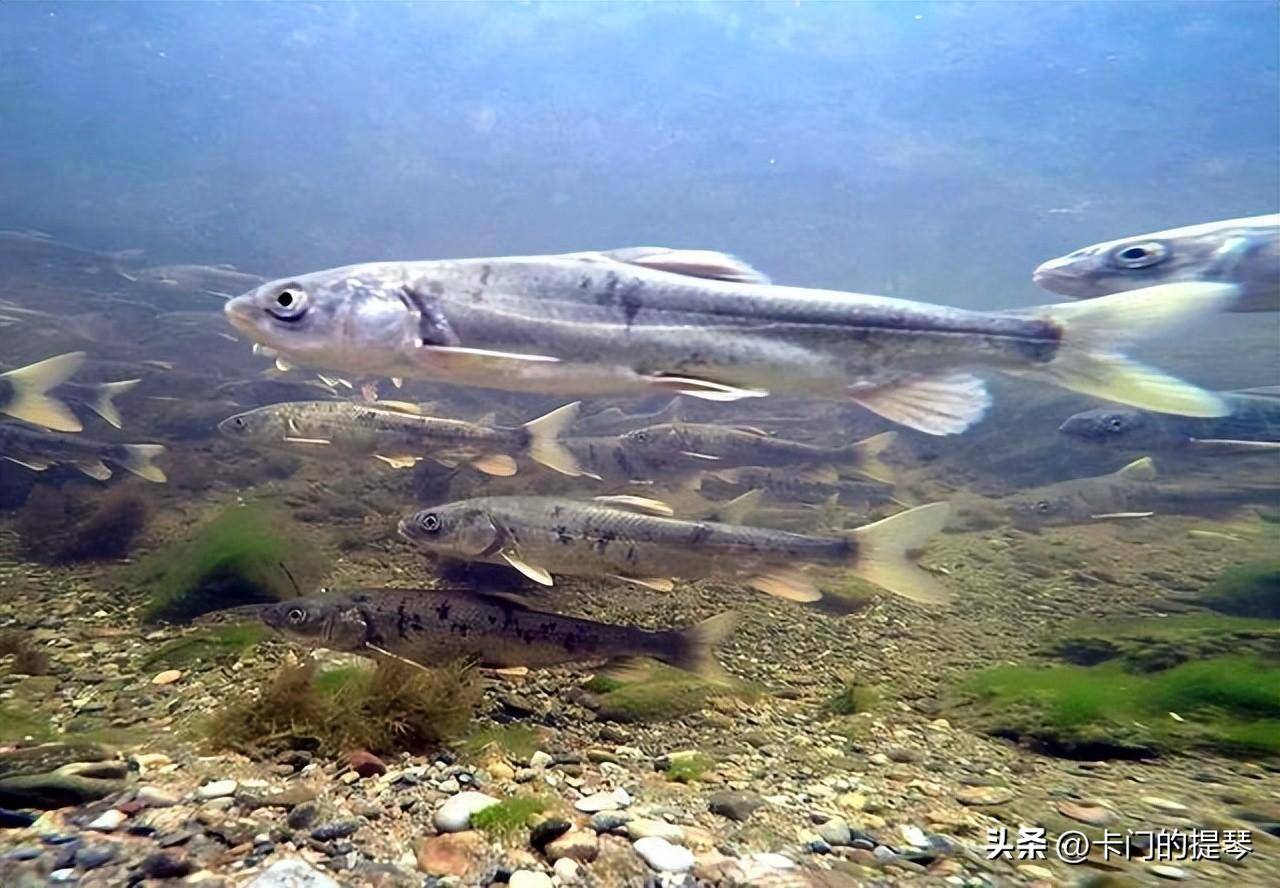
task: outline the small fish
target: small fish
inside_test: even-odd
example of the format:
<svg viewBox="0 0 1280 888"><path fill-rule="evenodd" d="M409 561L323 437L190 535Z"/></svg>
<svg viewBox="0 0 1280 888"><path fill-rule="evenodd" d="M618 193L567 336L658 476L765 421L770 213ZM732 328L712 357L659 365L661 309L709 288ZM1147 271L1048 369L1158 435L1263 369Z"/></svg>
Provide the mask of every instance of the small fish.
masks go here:
<svg viewBox="0 0 1280 888"><path fill-rule="evenodd" d="M492 668L541 667L631 657L649 657L716 681L728 678L713 650L729 636L738 622L735 613L724 613L683 629L655 631L598 622L530 609L513 597L480 593L427 590L365 589L308 599L294 599L264 607L258 612L264 624L299 642L338 651L369 654L380 653L429 667L463 657Z"/></svg>
<svg viewBox="0 0 1280 888"><path fill-rule="evenodd" d="M1215 454L1251 454L1280 451L1280 385L1217 393L1232 411L1228 415L1216 418L1193 418L1156 414L1132 408L1111 407L1085 411L1069 417L1058 430L1076 440L1122 449L1153 451L1183 450Z"/></svg>
<svg viewBox="0 0 1280 888"><path fill-rule="evenodd" d="M862 476L888 484L893 483L893 471L880 460L880 455L895 441L896 433L886 432L843 447L829 448L771 437L760 429L689 423L669 423L638 429L621 436L622 447L628 452L651 466L689 466L701 463L703 467L732 468L747 466L810 468L840 467Z"/></svg>
<svg viewBox="0 0 1280 888"><path fill-rule="evenodd" d="M132 281L171 289L178 294L202 295L224 300L230 299L238 294L262 284L267 279L261 276L241 272L229 265L189 265L179 264L141 268L126 275Z"/></svg>
<svg viewBox="0 0 1280 888"><path fill-rule="evenodd" d="M373 457L395 468L408 468L425 458L451 466L467 464L489 475L510 476L517 472L515 456L524 455L562 474L576 476L583 473L573 454L562 446L559 436L573 421L580 406L575 402L514 429L422 415L414 405L385 401L372 405L341 401L304 401L268 405L229 417L217 426L223 434L264 447L294 445L308 455L341 457Z"/></svg>
<svg viewBox="0 0 1280 888"><path fill-rule="evenodd" d="M714 402L778 395L825 397L855 403L897 423L934 435L957 434L981 419L991 400L984 384L970 370L988 368L1049 382L1075 391L1147 409L1197 416L1220 416L1226 409L1214 395L1123 356L1121 347L1209 316L1236 296L1236 286L1218 283L1178 283L1093 300L1006 312L971 311L880 296L771 285L765 277L731 256L700 251L637 248L565 255L361 264L272 281L225 304L229 323L291 364L367 376L411 378L494 389L580 396L682 394Z"/></svg>
<svg viewBox="0 0 1280 888"><path fill-rule="evenodd" d="M740 490L760 489L772 500L783 502L816 505L826 503L833 497L861 511L867 511L872 507L896 502L882 484L859 481L842 480L835 468L829 466L795 470L757 466L745 466L740 468L716 469L702 473L692 482L697 490L707 490L721 485Z"/></svg>
<svg viewBox="0 0 1280 888"><path fill-rule="evenodd" d="M642 426L681 420L686 406L682 397L676 396L660 409L649 414L629 414L617 407L610 407L593 414L581 417L575 426L580 435L587 436L601 436L620 433Z"/></svg>
<svg viewBox="0 0 1280 888"><path fill-rule="evenodd" d="M1143 457L1108 475L1063 481L998 499L996 504L1016 527L1026 530L1036 530L1042 527L1086 523L1110 517L1149 517L1152 513L1139 507L1152 492L1153 483L1159 476L1151 457Z"/></svg>
<svg viewBox="0 0 1280 888"><path fill-rule="evenodd" d="M919 507L839 536L817 537L762 528L674 518L666 503L632 496L607 496L584 502L549 496L478 497L421 511L400 521L399 533L423 549L459 559L508 564L536 582L551 586L553 574L612 577L658 591L671 591L674 579L734 578L775 597L804 602L817 601L822 594L803 568L845 569L885 589L920 603L938 603L946 597L931 577L907 561L907 552L919 548L946 523L948 508L943 502Z"/></svg>
<svg viewBox="0 0 1280 888"><path fill-rule="evenodd" d="M1033 274L1033 281L1045 289L1077 299L1086 299L1164 284L1202 280L1227 282L1239 286L1239 294L1227 309L1236 312L1280 311L1280 213L1196 225L1095 244L1041 264Z"/></svg>
<svg viewBox="0 0 1280 888"><path fill-rule="evenodd" d="M72 352L53 357L0 374L0 412L36 425L61 432L80 432L83 427L81 422L64 402L47 394L50 390L63 385L79 370L85 359L84 352Z"/></svg>
<svg viewBox="0 0 1280 888"><path fill-rule="evenodd" d="M111 462L144 479L159 483L167 481L165 473L152 461L166 449L161 444L118 444L91 440L77 435L69 435L14 423L2 423L0 427L0 458L23 466L34 471L43 471L54 465L71 465L95 480L106 480L112 476L112 470L104 463Z"/></svg>

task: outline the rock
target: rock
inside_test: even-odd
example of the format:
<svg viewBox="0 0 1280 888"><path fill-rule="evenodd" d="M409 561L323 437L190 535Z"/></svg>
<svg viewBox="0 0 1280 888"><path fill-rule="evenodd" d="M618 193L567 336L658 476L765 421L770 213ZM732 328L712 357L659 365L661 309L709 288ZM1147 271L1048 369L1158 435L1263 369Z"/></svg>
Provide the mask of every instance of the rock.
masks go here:
<svg viewBox="0 0 1280 888"><path fill-rule="evenodd" d="M197 799L208 800L233 796L238 787L238 782L232 778L208 782L200 786L196 791Z"/></svg>
<svg viewBox="0 0 1280 888"><path fill-rule="evenodd" d="M111 832L119 828L128 818L126 814L118 809L113 808L105 811L92 821L88 823L86 828L102 832Z"/></svg>
<svg viewBox="0 0 1280 888"><path fill-rule="evenodd" d="M580 867L576 860L569 857L563 857L555 861L553 868L556 877L562 885L568 885L576 883L580 877Z"/></svg>
<svg viewBox="0 0 1280 888"><path fill-rule="evenodd" d="M489 764L485 769L494 780L504 781L514 779L516 772L507 762L497 761Z"/></svg>
<svg viewBox="0 0 1280 888"><path fill-rule="evenodd" d="M145 878L154 879L172 879L183 878L192 872L193 868L184 851L171 851L152 853L144 858L139 867L139 874Z"/></svg>
<svg viewBox="0 0 1280 888"><path fill-rule="evenodd" d="M589 818L588 826L598 833L612 832L620 829L633 818L628 812L618 811L605 811L594 814Z"/></svg>
<svg viewBox="0 0 1280 888"><path fill-rule="evenodd" d="M886 757L892 762L902 764L917 763L922 761L924 756L918 751L901 747L890 747L885 752Z"/></svg>
<svg viewBox="0 0 1280 888"><path fill-rule="evenodd" d="M114 859L116 851L114 846L109 844L78 848L74 855L74 863L76 867L85 870L92 870L104 865Z"/></svg>
<svg viewBox="0 0 1280 888"><path fill-rule="evenodd" d="M551 878L544 873L536 871L522 869L512 873L508 881L509 888L553 888L554 884Z"/></svg>
<svg viewBox="0 0 1280 888"><path fill-rule="evenodd" d="M554 760L552 756L541 750L537 750L530 756L529 765L533 769L541 770L546 768L553 764Z"/></svg>
<svg viewBox="0 0 1280 888"><path fill-rule="evenodd" d="M673 844L662 837L652 836L637 840L633 844L633 850L653 869L662 872L685 872L693 868L694 862L693 853L686 848Z"/></svg>
<svg viewBox="0 0 1280 888"><path fill-rule="evenodd" d="M845 846L850 844L852 836L849 824L841 818L833 818L817 827L817 833L825 842L832 846Z"/></svg>
<svg viewBox="0 0 1280 888"><path fill-rule="evenodd" d="M293 807L286 819L286 823L289 828L296 830L308 829L318 816L318 806L313 800Z"/></svg>
<svg viewBox="0 0 1280 888"><path fill-rule="evenodd" d="M168 685L178 681L184 675L181 671L174 669L169 669L161 672L154 676L150 682L154 685Z"/></svg>
<svg viewBox="0 0 1280 888"><path fill-rule="evenodd" d="M1188 806L1175 801L1153 796L1145 796L1140 799L1143 803L1158 810L1170 813L1184 813L1189 810Z"/></svg>
<svg viewBox="0 0 1280 888"><path fill-rule="evenodd" d="M1189 871L1179 867L1166 864L1152 864L1147 867L1148 871L1157 876L1164 879L1182 881L1190 879L1193 874Z"/></svg>
<svg viewBox="0 0 1280 888"><path fill-rule="evenodd" d="M1061 802L1056 806L1059 813L1069 818L1091 826L1104 827L1115 823L1119 819L1114 811L1100 805L1092 805L1069 802Z"/></svg>
<svg viewBox="0 0 1280 888"><path fill-rule="evenodd" d="M313 801L316 797L316 789L304 784L296 783L280 791L262 796L243 794L237 797L237 802L243 806L252 809L263 807L278 807L288 809Z"/></svg>
<svg viewBox="0 0 1280 888"><path fill-rule="evenodd" d="M437 830L447 833L458 832L468 829L472 814L500 803L498 799L478 791L463 791L447 799L434 816L433 822Z"/></svg>
<svg viewBox="0 0 1280 888"><path fill-rule="evenodd" d="M356 820L348 820L327 823L316 827L310 833L311 838L317 841L326 842L348 837L358 831L363 824Z"/></svg>
<svg viewBox="0 0 1280 888"><path fill-rule="evenodd" d="M924 848L929 846L929 839L922 829L916 826L907 824L900 827L900 833L906 842L912 846L918 848Z"/></svg>
<svg viewBox="0 0 1280 888"><path fill-rule="evenodd" d="M175 796L149 784L138 788L135 795L135 800L145 807L157 808L164 807L170 807L178 803L179 799Z"/></svg>
<svg viewBox="0 0 1280 888"><path fill-rule="evenodd" d="M641 818L637 818L628 822L625 827L625 832L628 837L634 840L654 836L658 836L677 843L682 842L684 837L684 831L680 826L662 821Z"/></svg>
<svg viewBox="0 0 1280 888"><path fill-rule="evenodd" d="M1035 864L1022 864L1017 867L1017 872L1029 879L1034 880L1039 880L1050 881L1054 880L1054 874L1052 870L1046 867Z"/></svg>
<svg viewBox="0 0 1280 888"><path fill-rule="evenodd" d="M381 759L366 750L360 749L348 753L346 757L347 767L361 777L366 779L387 773L387 766Z"/></svg>
<svg viewBox="0 0 1280 888"><path fill-rule="evenodd" d="M478 873L482 866L487 844L485 837L477 831L465 831L423 838L417 847L416 859L419 870L433 876L450 876L469 881L468 876Z"/></svg>
<svg viewBox="0 0 1280 888"><path fill-rule="evenodd" d="M746 821L757 808L764 804L764 800L759 796L752 793L726 790L715 793L708 799L708 807L711 812L735 821L741 822Z"/></svg>
<svg viewBox="0 0 1280 888"><path fill-rule="evenodd" d="M332 878L299 858L287 858L277 861L246 884L244 888L340 888L340 884Z"/></svg>
<svg viewBox="0 0 1280 888"><path fill-rule="evenodd" d="M571 829L548 843L543 850L547 858L553 862L564 858L568 858L580 863L586 863L595 860L599 852L599 841L596 834L585 830Z"/></svg>
<svg viewBox="0 0 1280 888"><path fill-rule="evenodd" d="M609 792L598 792L578 800L575 804L576 809L585 813L595 813L605 811L612 811L627 807L631 802L630 795L623 789L619 788Z"/></svg>
<svg viewBox="0 0 1280 888"><path fill-rule="evenodd" d="M572 826L571 822L555 817L538 822L530 831L530 843L535 849L542 851L548 843L558 838L568 832Z"/></svg>
<svg viewBox="0 0 1280 888"><path fill-rule="evenodd" d="M989 806L1005 804L1011 801L1015 795L1013 791L1005 787L991 786L970 786L962 789L954 795L957 802L967 806Z"/></svg>

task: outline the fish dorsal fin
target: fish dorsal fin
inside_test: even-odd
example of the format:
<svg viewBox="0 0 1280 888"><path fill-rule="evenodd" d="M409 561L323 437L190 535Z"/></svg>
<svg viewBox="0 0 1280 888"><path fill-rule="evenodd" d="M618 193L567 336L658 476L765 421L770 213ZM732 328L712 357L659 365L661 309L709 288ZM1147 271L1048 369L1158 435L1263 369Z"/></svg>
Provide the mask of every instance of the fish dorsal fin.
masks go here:
<svg viewBox="0 0 1280 888"><path fill-rule="evenodd" d="M551 575L546 569L532 565L524 561L513 551L508 550L501 553L501 557L511 566L527 577L540 585L553 586L553 579Z"/></svg>
<svg viewBox="0 0 1280 888"><path fill-rule="evenodd" d="M394 400L379 400L374 404L378 408L395 412L418 416L424 415L422 409L419 405L409 402Z"/></svg>
<svg viewBox="0 0 1280 888"><path fill-rule="evenodd" d="M634 247L601 252L608 258L645 268L696 278L748 284L770 284L770 278L737 257L719 251L652 247Z"/></svg>
<svg viewBox="0 0 1280 888"><path fill-rule="evenodd" d="M675 513L671 506L659 500L630 495L595 496L594 501L603 505L647 515L663 517L672 517Z"/></svg>
<svg viewBox="0 0 1280 888"><path fill-rule="evenodd" d="M1152 481L1158 476L1153 460L1149 457L1142 457L1130 463L1114 473L1116 477L1131 481Z"/></svg>
<svg viewBox="0 0 1280 888"><path fill-rule="evenodd" d="M743 524L749 515L756 511L761 505L764 493L762 489L753 489L742 494L729 501L717 510L720 522L728 524Z"/></svg>

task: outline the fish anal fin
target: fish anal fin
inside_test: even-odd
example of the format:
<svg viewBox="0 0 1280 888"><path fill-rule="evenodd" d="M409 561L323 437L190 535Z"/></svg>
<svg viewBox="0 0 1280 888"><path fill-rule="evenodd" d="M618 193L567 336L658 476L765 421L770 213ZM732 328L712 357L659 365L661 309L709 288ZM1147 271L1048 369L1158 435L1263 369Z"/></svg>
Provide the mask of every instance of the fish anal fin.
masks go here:
<svg viewBox="0 0 1280 888"><path fill-rule="evenodd" d="M1114 473L1116 477L1131 481L1153 481L1159 476L1152 458L1147 456L1135 460Z"/></svg>
<svg viewBox="0 0 1280 888"><path fill-rule="evenodd" d="M514 458L506 454L495 453L483 455L471 461L470 465L485 474L500 477L507 477L517 474L517 464Z"/></svg>
<svg viewBox="0 0 1280 888"><path fill-rule="evenodd" d="M383 462L389 466L396 469L405 469L414 467L423 457L411 455L390 455L375 454L374 458Z"/></svg>
<svg viewBox="0 0 1280 888"><path fill-rule="evenodd" d="M819 600L823 595L811 578L797 570L785 568L775 568L750 577L747 581L750 586L769 595L785 600L802 603L809 603Z"/></svg>
<svg viewBox="0 0 1280 888"><path fill-rule="evenodd" d="M969 374L958 373L939 377L916 377L882 385L850 386L848 395L855 403L893 422L933 435L959 434L979 421L992 402L983 381Z"/></svg>
<svg viewBox="0 0 1280 888"><path fill-rule="evenodd" d="M103 481L110 479L112 475L112 471L99 459L87 459L76 461L74 464L77 469L87 476L96 480Z"/></svg>
<svg viewBox="0 0 1280 888"><path fill-rule="evenodd" d="M543 568L529 564L518 557L514 552L504 551L501 556L505 562L531 580L541 585L548 586L553 586L553 579L550 573Z"/></svg>

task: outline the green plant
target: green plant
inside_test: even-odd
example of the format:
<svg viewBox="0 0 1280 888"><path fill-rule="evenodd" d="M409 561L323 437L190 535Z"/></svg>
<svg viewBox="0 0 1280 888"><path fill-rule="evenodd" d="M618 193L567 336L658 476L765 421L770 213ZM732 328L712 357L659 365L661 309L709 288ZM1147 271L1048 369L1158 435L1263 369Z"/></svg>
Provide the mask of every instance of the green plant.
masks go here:
<svg viewBox="0 0 1280 888"><path fill-rule="evenodd" d="M528 829L529 821L532 816L543 812L548 806L547 801L538 797L526 796L518 796L500 802L473 814L470 821L471 826L495 838L506 840L515 839Z"/></svg>
<svg viewBox="0 0 1280 888"><path fill-rule="evenodd" d="M701 753L694 752L690 754L672 756L663 772L669 781L687 784L697 782L703 779L707 773L714 769L715 761L711 757Z"/></svg>
<svg viewBox="0 0 1280 888"><path fill-rule="evenodd" d="M514 760L527 762L539 746L538 734L531 727L521 724L504 725L485 727L474 731L463 738L459 745L460 751L472 760L483 758L487 752L496 751Z"/></svg>
<svg viewBox="0 0 1280 888"><path fill-rule="evenodd" d="M875 707L879 700L879 695L872 689L864 685L858 684L851 678L846 680L842 688L831 697L824 705L824 709L828 714L844 716L857 714L869 711Z"/></svg>
<svg viewBox="0 0 1280 888"><path fill-rule="evenodd" d="M197 632L167 643L148 655L143 661L143 668L150 669L158 667L173 668L185 667L192 663L200 661L208 662L237 656L256 645L270 635L265 627L254 624L237 624L217 627Z"/></svg>

